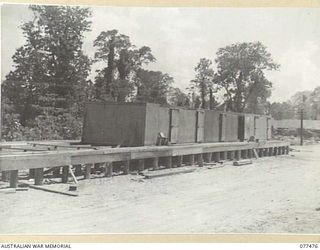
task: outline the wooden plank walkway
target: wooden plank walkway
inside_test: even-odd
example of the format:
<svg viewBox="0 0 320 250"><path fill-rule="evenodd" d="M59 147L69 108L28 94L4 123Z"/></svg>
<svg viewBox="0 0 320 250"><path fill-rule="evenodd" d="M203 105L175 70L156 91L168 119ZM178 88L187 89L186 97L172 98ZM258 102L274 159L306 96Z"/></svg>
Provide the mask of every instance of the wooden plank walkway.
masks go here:
<svg viewBox="0 0 320 250"><path fill-rule="evenodd" d="M11 172L11 176L10 187L16 187L17 177L17 171L22 170L30 170L35 169L35 185L41 185L43 180L43 169L57 167L58 173L62 167L62 181L67 183L69 174L69 167L76 165L85 168L84 174L85 178L90 178L90 172L96 162L104 165L106 176L112 176L113 162L122 162L123 170L124 175L130 173L130 166L133 161L138 161L139 166L138 170L143 171L145 167L150 167L158 170L160 159L167 169L176 166L180 166L185 163L192 166L196 163L201 167L206 162L225 160L232 160L249 159L254 157L253 149L256 150L259 157L280 155L289 153L289 142L283 141L245 142L231 142L184 144L179 145L161 146L128 147L120 148L79 146L69 147L64 145L70 145L69 141L65 144L61 143L55 142L62 147L56 147L55 150L37 151L31 150L26 152L19 150L11 150L6 147L9 145L0 144L0 172L2 172L2 180L7 179L7 174ZM39 142L38 145L32 145L20 143L22 148L30 149L46 147L53 144L50 142ZM16 148L18 144L12 144L12 148ZM149 166L146 166L146 161L149 161Z"/></svg>

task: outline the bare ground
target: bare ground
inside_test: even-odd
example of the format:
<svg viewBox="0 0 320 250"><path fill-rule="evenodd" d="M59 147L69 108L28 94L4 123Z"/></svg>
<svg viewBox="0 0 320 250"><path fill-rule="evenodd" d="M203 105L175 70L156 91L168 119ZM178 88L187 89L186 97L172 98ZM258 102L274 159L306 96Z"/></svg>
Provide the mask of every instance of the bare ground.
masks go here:
<svg viewBox="0 0 320 250"><path fill-rule="evenodd" d="M80 181L79 188L80 196L72 197L31 189L14 193L7 192L0 192L0 234L6 234L85 233L307 233L320 233L320 145L311 145L302 147L300 152L289 153L294 156L281 156L254 160L254 164L241 166L233 166L229 163L223 167L214 169L198 168L196 172L152 179L142 179L133 175L94 179Z"/></svg>

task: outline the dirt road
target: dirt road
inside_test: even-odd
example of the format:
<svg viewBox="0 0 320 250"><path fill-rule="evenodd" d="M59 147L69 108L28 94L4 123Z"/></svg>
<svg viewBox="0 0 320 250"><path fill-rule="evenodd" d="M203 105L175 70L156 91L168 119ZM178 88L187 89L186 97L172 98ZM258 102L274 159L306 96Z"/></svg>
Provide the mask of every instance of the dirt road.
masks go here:
<svg viewBox="0 0 320 250"><path fill-rule="evenodd" d="M14 193L0 193L0 234L23 233L139 233L320 233L320 145L302 147L300 152L293 152L294 156L281 156L254 160L254 164L242 166L227 165L221 168L212 169L200 168L191 173L152 179L141 179L131 175L87 180L80 181L80 197L70 197L37 190L21 191Z"/></svg>

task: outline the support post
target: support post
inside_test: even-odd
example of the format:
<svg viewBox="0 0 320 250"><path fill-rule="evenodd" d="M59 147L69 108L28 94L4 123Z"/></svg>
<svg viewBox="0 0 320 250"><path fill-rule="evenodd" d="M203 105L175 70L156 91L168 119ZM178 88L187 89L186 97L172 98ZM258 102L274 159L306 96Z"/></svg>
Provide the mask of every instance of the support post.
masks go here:
<svg viewBox="0 0 320 250"><path fill-rule="evenodd" d="M68 182L69 172L69 166L63 166L62 169L62 183L66 183Z"/></svg>
<svg viewBox="0 0 320 250"><path fill-rule="evenodd" d="M139 159L138 162L138 167L139 171L144 171L145 166L145 162L144 159Z"/></svg>
<svg viewBox="0 0 320 250"><path fill-rule="evenodd" d="M214 152L213 155L213 159L215 162L219 162L220 160L220 152Z"/></svg>
<svg viewBox="0 0 320 250"><path fill-rule="evenodd" d="M226 160L227 158L227 152L226 151L222 151L221 153L220 151L220 157L222 160Z"/></svg>
<svg viewBox="0 0 320 250"><path fill-rule="evenodd" d="M14 170L10 171L10 188L17 188L18 178L18 170Z"/></svg>
<svg viewBox="0 0 320 250"><path fill-rule="evenodd" d="M42 168L37 168L36 170L35 168L34 175L35 173L34 184L37 185L41 185L43 184L44 174L44 169Z"/></svg>
<svg viewBox="0 0 320 250"><path fill-rule="evenodd" d="M195 159L194 155L189 155L189 163L192 167L194 165Z"/></svg>
<svg viewBox="0 0 320 250"><path fill-rule="evenodd" d="M124 161L123 164L124 164L123 169L123 174L126 175L130 173L130 161L128 160L126 161Z"/></svg>
<svg viewBox="0 0 320 250"><path fill-rule="evenodd" d="M269 156L273 156L273 148L269 148Z"/></svg>
<svg viewBox="0 0 320 250"><path fill-rule="evenodd" d="M263 153L262 149L259 148L258 151L258 155L259 157L263 157Z"/></svg>
<svg viewBox="0 0 320 250"><path fill-rule="evenodd" d="M253 154L253 150L252 149L248 149L248 158L251 159Z"/></svg>
<svg viewBox="0 0 320 250"><path fill-rule="evenodd" d="M241 159L242 155L241 156L242 152L241 150L237 150L235 151L235 155L234 159L238 161Z"/></svg>
<svg viewBox="0 0 320 250"><path fill-rule="evenodd" d="M93 164L86 164L85 167L84 179L90 179L91 173L91 167L95 165Z"/></svg>
<svg viewBox="0 0 320 250"><path fill-rule="evenodd" d="M248 158L248 154L247 156L248 150L241 150L241 158L246 159Z"/></svg>
<svg viewBox="0 0 320 250"><path fill-rule="evenodd" d="M235 151L228 151L229 156L228 157L229 159L233 161L235 158Z"/></svg>
<svg viewBox="0 0 320 250"><path fill-rule="evenodd" d="M203 167L203 155L202 154L198 154L198 158L197 156L198 160L197 158L198 162L198 166L200 167Z"/></svg>
<svg viewBox="0 0 320 250"><path fill-rule="evenodd" d="M113 171L113 166L112 162L109 162L105 163L105 176L108 177L112 177L113 173L112 175Z"/></svg>
<svg viewBox="0 0 320 250"><path fill-rule="evenodd" d="M153 158L152 159L152 166L154 170L160 169L159 168L159 158L157 157Z"/></svg>
<svg viewBox="0 0 320 250"><path fill-rule="evenodd" d="M210 153L206 153L205 156L205 161L206 163L210 163L212 158L212 153L208 152Z"/></svg>
<svg viewBox="0 0 320 250"><path fill-rule="evenodd" d="M182 155L178 155L180 156L177 156L177 167L182 167L183 160L183 156Z"/></svg>
<svg viewBox="0 0 320 250"><path fill-rule="evenodd" d="M165 160L165 168L172 168L172 157L170 156L168 157L166 157Z"/></svg>
<svg viewBox="0 0 320 250"><path fill-rule="evenodd" d="M274 147L273 151L274 149L274 156L277 156L278 154L278 152L277 147Z"/></svg>

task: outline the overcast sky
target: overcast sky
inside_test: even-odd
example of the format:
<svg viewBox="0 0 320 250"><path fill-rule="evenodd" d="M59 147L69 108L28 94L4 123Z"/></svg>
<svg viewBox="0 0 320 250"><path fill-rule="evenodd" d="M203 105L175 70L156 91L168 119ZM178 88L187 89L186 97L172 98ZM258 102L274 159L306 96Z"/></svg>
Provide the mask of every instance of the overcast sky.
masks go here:
<svg viewBox="0 0 320 250"><path fill-rule="evenodd" d="M183 89L187 87L194 75L194 67L202 56L214 60L217 49L238 42L248 42L259 41L266 45L274 60L281 65L280 70L276 72L268 73L268 77L274 84L271 101L284 101L290 98L295 92L303 90L311 90L320 85L320 9L290 8L186 8L98 7L93 7L92 31L85 33L84 51L91 57L94 53L93 42L100 32L112 29L117 29L122 33L130 36L131 42L139 47L145 45L150 47L157 61L147 68L157 70L170 74L175 80L175 85ZM2 80L13 67L11 58L16 49L25 43L19 25L25 21L30 20L32 16L26 5L20 5L2 5L1 40ZM95 70L102 65L94 65L91 77L93 77Z"/></svg>

